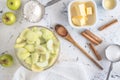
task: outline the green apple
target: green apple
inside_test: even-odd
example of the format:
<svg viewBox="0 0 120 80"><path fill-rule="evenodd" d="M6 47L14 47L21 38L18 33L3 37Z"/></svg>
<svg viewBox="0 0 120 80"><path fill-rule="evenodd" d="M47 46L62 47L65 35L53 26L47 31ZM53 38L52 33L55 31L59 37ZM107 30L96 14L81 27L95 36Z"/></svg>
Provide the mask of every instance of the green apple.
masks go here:
<svg viewBox="0 0 120 80"><path fill-rule="evenodd" d="M21 4L21 0L7 0L7 4L8 8L12 10L16 10L20 8Z"/></svg>
<svg viewBox="0 0 120 80"><path fill-rule="evenodd" d="M4 67L8 67L12 66L13 62L13 57L9 54L2 54L0 57L0 64Z"/></svg>
<svg viewBox="0 0 120 80"><path fill-rule="evenodd" d="M14 13L10 12L7 12L3 14L2 18L2 22L7 25L11 25L15 23L16 21L16 17Z"/></svg>

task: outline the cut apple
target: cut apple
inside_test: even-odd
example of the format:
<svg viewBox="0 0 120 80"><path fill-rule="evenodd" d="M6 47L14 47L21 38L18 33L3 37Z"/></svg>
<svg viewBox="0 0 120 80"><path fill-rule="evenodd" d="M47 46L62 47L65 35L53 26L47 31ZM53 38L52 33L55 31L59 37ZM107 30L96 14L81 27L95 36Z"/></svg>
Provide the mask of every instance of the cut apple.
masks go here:
<svg viewBox="0 0 120 80"><path fill-rule="evenodd" d="M27 50L23 48L19 48L18 51L17 55L21 60L25 60L26 58L30 56L30 54Z"/></svg>
<svg viewBox="0 0 120 80"><path fill-rule="evenodd" d="M34 45L31 45L29 44L25 46L25 50L26 49L30 52L34 52Z"/></svg>

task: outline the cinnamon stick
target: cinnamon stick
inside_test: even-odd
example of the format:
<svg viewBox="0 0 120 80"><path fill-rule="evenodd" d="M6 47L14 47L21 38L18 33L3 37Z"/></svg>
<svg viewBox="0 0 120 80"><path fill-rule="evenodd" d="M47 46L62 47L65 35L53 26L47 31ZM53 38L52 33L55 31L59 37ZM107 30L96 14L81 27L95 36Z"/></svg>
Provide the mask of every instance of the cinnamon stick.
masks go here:
<svg viewBox="0 0 120 80"><path fill-rule="evenodd" d="M101 31L107 28L113 24L119 21L116 19L114 20L113 20L110 22L100 27L98 30Z"/></svg>
<svg viewBox="0 0 120 80"><path fill-rule="evenodd" d="M90 31L89 30L85 30L85 33L94 39L100 44L102 41L102 39L97 36Z"/></svg>
<svg viewBox="0 0 120 80"><path fill-rule="evenodd" d="M96 57L99 61L103 59L102 58L98 52L96 50L92 43L89 43L89 45Z"/></svg>
<svg viewBox="0 0 120 80"><path fill-rule="evenodd" d="M100 43L94 39L90 36L84 32L80 33L86 38L92 42L93 43L97 45Z"/></svg>

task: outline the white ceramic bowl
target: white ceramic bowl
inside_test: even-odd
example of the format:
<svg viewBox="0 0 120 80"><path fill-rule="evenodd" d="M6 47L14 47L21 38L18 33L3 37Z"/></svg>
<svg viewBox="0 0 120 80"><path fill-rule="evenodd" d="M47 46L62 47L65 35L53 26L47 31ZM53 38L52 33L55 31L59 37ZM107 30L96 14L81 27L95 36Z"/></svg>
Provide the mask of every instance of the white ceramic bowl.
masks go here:
<svg viewBox="0 0 120 80"><path fill-rule="evenodd" d="M97 22L97 8L96 3L92 0L75 0L71 2L70 2L68 6L68 16L69 24L74 28L83 28L87 27L92 26ZM74 2L87 2L90 1L94 4L95 12L95 16L96 16L94 24L90 25L81 26L77 26L73 24L72 19L71 11L71 7Z"/></svg>
<svg viewBox="0 0 120 80"><path fill-rule="evenodd" d="M114 7L110 9L106 7L105 7L104 3L105 5L105 0L102 0L102 5L105 10L113 10L117 5L117 0L113 0L115 1L115 6L112 6ZM111 1L112 0L110 0L110 1Z"/></svg>

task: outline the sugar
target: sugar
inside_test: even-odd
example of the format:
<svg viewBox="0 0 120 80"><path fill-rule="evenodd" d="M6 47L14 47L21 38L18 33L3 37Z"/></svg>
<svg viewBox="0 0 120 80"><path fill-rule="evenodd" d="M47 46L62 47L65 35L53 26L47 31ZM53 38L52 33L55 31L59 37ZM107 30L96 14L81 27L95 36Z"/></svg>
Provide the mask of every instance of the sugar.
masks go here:
<svg viewBox="0 0 120 80"><path fill-rule="evenodd" d="M114 45L109 46L106 50L106 57L111 61L116 61L120 60L120 46Z"/></svg>
<svg viewBox="0 0 120 80"><path fill-rule="evenodd" d="M24 11L24 17L31 22L36 22L41 19L42 15L42 8L39 4L38 2L34 1L29 1L29 2L25 4L24 9L23 13Z"/></svg>

